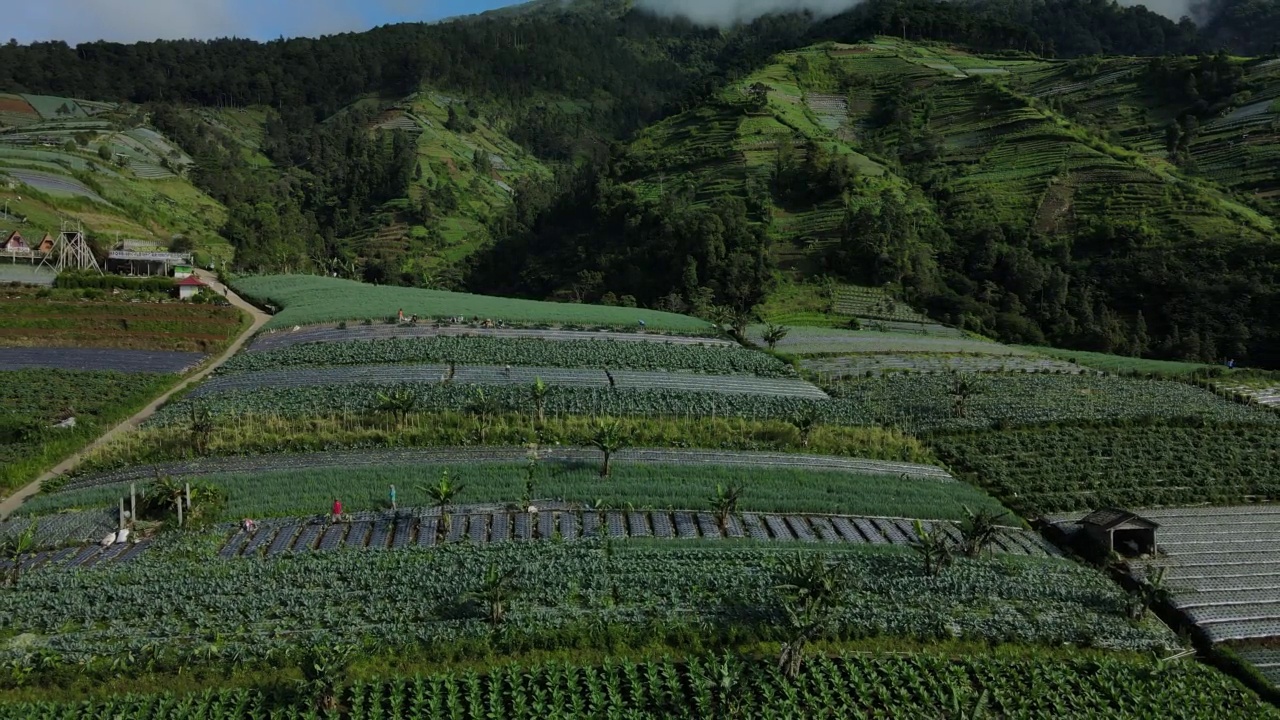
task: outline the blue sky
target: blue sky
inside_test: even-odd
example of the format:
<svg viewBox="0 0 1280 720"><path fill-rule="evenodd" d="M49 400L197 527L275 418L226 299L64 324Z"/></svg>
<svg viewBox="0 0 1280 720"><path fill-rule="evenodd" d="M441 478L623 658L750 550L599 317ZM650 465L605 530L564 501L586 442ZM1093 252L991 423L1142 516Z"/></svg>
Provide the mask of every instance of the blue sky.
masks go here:
<svg viewBox="0 0 1280 720"><path fill-rule="evenodd" d="M126 42L143 40L234 36L264 39L325 34L364 29L387 23L432 20L478 12L515 3L519 0L21 0L4 9L0 43L14 37L20 42L60 39L72 44L99 39Z"/></svg>

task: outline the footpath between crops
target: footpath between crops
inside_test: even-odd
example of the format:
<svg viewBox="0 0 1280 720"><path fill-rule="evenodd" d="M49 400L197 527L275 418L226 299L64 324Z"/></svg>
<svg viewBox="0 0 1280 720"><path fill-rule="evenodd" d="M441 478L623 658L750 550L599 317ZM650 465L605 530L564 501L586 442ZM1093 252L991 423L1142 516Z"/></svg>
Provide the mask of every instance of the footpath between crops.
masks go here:
<svg viewBox="0 0 1280 720"><path fill-rule="evenodd" d="M234 306L251 315L253 322L219 356L200 370L180 382L129 418L123 421L83 448L71 455L27 485L0 502L0 520L6 519L29 498L38 493L43 483L76 467L88 453L123 433L138 427L149 418L176 393L202 380L236 354L245 343L270 319L269 315L243 299L204 270L196 270L197 275L216 292L222 294Z"/></svg>

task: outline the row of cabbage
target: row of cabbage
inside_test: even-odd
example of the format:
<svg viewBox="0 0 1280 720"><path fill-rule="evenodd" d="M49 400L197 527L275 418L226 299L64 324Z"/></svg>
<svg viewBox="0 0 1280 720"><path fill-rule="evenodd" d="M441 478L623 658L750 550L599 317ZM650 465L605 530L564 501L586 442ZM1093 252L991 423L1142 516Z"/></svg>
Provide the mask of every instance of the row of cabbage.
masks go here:
<svg viewBox="0 0 1280 720"><path fill-rule="evenodd" d="M696 656L687 660L611 661L601 666L578 666L565 663L500 667L485 673L469 672L356 682L342 689L336 700L350 720L372 720L390 717L467 720L620 717L648 720L741 716L766 720L817 717L997 717L1012 720L1053 717L1128 718L1138 716L1217 720L1263 720L1280 717L1280 712L1221 673L1189 661L1166 666L1128 657L1109 658L949 656L918 653L892 656L858 655L812 657L794 679L780 673L769 659L741 659L728 656ZM290 701L255 690L224 689L183 697L170 694L119 698L68 704L40 703L12 705L5 715L16 720L86 720L109 717L226 720L267 716L289 720L320 717L305 697ZM718 678L734 681L727 694Z"/></svg>
<svg viewBox="0 0 1280 720"><path fill-rule="evenodd" d="M246 415L296 417L373 414L381 407L386 396L407 392L415 411L453 411L487 415L502 413L536 414L540 407L545 417L580 416L637 416L687 418L711 418L718 417L789 421L812 416L822 423L865 426L874 420L857 401L820 400L802 397L663 389L659 387L632 389L601 387L549 386L541 399L526 385L394 384L356 383L288 388L237 389L189 399L165 407L148 422L153 426L189 424L194 406L206 408L213 416L226 418Z"/></svg>
<svg viewBox="0 0 1280 720"><path fill-rule="evenodd" d="M1155 418L1200 418L1207 422L1278 424L1280 415L1223 399L1209 391L1178 382L1105 376L1025 375L894 375L845 381L831 388L831 395L854 403L879 424L895 426L914 432L989 428L1071 422L1131 421Z"/></svg>
<svg viewBox="0 0 1280 720"><path fill-rule="evenodd" d="M194 398L232 390L255 390L271 388L298 388L347 384L441 383L467 386L478 385L522 385L528 387L540 382L545 385L629 389L659 388L663 389L731 394L794 396L826 400L826 394L812 384L799 379L733 375L724 376L677 372L570 369L551 367L413 365L378 365L311 368L290 368L220 375L200 385L191 394Z"/></svg>
<svg viewBox="0 0 1280 720"><path fill-rule="evenodd" d="M69 478L60 485L46 484L51 489L66 491L155 479L156 474L178 476L202 476L224 473L302 472L321 469L352 469L426 465L433 466L526 463L531 455L528 447L477 446L376 449L271 455L254 455L219 457L202 457L151 465L135 465L106 471L90 472ZM933 465L811 454L655 448L624 448L612 454L617 463L691 467L719 467L769 470L825 471L873 474L948 482L955 481L945 470ZM537 448L538 464L572 466L594 464L600 457L597 449L557 445ZM28 501L38 505L48 493Z"/></svg>
<svg viewBox="0 0 1280 720"><path fill-rule="evenodd" d="M796 369L766 353L737 346L710 346L669 343L599 340L574 340L556 341L534 338L437 336L411 339L404 338L294 345L283 349L239 354L224 365L221 372L257 371L284 368L389 364L499 365L682 371L720 375L742 374L769 377L795 377Z"/></svg>
<svg viewBox="0 0 1280 720"><path fill-rule="evenodd" d="M1140 507L1238 503L1248 501L1280 499L1280 433L1274 425L1189 426L1156 425L1115 428L1066 428L1026 429L997 433L965 433L935 436L929 442L953 471L965 472L1025 516L1109 506Z"/></svg>
<svg viewBox="0 0 1280 720"><path fill-rule="evenodd" d="M468 601L469 594L482 591L488 571L513 572L502 632L505 641L548 648L587 642L649 642L655 637L705 635L767 641L788 625L779 595L783 559L814 550L755 547L670 549L605 543L462 545L381 553L357 551L295 557L288 562L217 561L206 543L171 541L125 563L98 566L86 573L55 570L29 573L0 597L0 624L13 633L43 637L37 647L5 647L0 660L26 662L36 651L63 662L92 664L110 658L130 658L159 667L194 659L270 658L297 645L324 642L365 643L384 651L425 645L464 647L474 641L491 650L490 609ZM1061 560L1005 557L960 560L933 577L909 549L851 546L823 551L823 556L843 568L832 628L838 637L893 636L926 640L958 638L1141 650L1176 647L1177 639L1162 625L1130 622L1121 590L1095 571Z"/></svg>

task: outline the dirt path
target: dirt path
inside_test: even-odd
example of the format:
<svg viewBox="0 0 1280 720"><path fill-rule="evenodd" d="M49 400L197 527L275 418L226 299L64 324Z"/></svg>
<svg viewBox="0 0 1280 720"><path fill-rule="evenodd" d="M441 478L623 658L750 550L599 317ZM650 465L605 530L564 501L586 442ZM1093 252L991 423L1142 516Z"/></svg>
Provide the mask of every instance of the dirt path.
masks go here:
<svg viewBox="0 0 1280 720"><path fill-rule="evenodd" d="M27 499L38 492L43 482L73 469L87 453L124 433L137 427L155 413L161 405L177 392L203 379L219 367L238 351L250 337L268 321L270 316L248 303L204 271L196 270L200 278L220 294L225 293L225 297L235 306L250 314L253 319L252 325L245 331L219 356L199 371L179 383L132 416L114 427L87 446L70 456L26 486L0 502L0 520L7 518Z"/></svg>

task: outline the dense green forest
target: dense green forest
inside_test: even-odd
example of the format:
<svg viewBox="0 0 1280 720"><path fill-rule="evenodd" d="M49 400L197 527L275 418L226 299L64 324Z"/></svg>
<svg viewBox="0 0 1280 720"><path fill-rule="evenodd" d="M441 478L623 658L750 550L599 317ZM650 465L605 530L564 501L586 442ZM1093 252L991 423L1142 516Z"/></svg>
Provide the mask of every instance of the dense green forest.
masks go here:
<svg viewBox="0 0 1280 720"><path fill-rule="evenodd" d="M1258 64L1216 52L1273 53L1277 2L1221 0L1196 8L1199 24L1101 0L871 0L832 18L775 14L735 28L707 28L606 3L542 3L448 23L387 26L363 33L262 43L241 40L9 45L0 47L0 90L135 103L195 160L190 179L229 209L223 230L244 270L325 270L372 280L575 300L634 303L713 315L748 313L779 284L822 275L860 284L885 285L939 319L1010 340L1164 357L1280 364L1273 172L1265 171L1270 145L1224 169L1207 169L1234 140L1211 129L1219 116L1266 97L1280 84ZM510 177L509 200L477 210L476 186L444 181L459 168L422 162L414 137L399 129L373 132L394 104L425 90L450 93L441 130L476 148L466 177L498 177L476 128L516 142L541 169ZM378 255L350 239L377 234L376 224L421 225L428 245L464 210L482 223L485 242L448 261L448 272L422 273L410 250ZM952 43L1001 62L989 77L937 70L956 58L928 58L930 42ZM988 167L1004 161L973 149L975 132L989 132L1008 151L1052 154L1041 168ZM205 111L227 107L261 109L263 120L253 145ZM1115 75L1124 77L1126 116L1101 113L1094 94ZM823 43L862 43L878 36L900 38L900 48L871 48L867 62L853 62ZM821 128L813 97L844 104L846 120ZM1158 57L1112 69L1108 56Z"/></svg>

